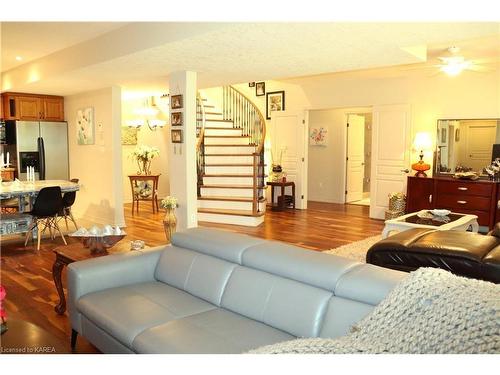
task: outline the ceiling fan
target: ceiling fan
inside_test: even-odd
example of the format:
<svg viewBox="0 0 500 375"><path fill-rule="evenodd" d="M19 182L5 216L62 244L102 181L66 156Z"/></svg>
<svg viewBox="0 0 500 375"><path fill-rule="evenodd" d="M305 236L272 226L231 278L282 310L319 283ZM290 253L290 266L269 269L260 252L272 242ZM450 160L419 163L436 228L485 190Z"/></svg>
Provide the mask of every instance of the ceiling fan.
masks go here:
<svg viewBox="0 0 500 375"><path fill-rule="evenodd" d="M418 68L417 67L414 69L430 68L434 69L438 69L435 75L442 73L444 73L450 76L456 76L465 70L469 71L480 72L488 72L487 68L482 65L480 61L476 60L471 60L467 59L460 53L461 49L457 46L453 46L446 49L444 53L440 56L435 56L439 60L439 64L429 65Z"/></svg>

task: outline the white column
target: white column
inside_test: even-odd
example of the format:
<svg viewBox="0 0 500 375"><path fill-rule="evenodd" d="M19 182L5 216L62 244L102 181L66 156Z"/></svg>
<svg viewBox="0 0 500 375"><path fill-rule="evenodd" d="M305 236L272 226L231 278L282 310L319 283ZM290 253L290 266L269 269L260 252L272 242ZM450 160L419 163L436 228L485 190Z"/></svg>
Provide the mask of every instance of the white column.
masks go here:
<svg viewBox="0 0 500 375"><path fill-rule="evenodd" d="M186 71L171 73L169 79L169 90L170 96L182 94L183 108L171 112L183 112L183 126L171 126L171 129L182 129L183 143L170 143L170 148L168 162L169 162L170 182L170 195L177 198L179 207L176 212L177 220L177 229L178 231L197 226L197 179L196 156L196 105L197 83L197 76L196 72ZM169 142L171 142L170 135Z"/></svg>

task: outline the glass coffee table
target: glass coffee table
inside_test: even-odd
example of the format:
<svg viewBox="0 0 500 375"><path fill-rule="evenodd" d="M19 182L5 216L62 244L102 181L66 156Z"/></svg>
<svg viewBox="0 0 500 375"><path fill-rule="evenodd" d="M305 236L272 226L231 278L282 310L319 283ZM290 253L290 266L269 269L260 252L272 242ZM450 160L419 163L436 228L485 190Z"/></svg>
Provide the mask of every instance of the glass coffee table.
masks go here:
<svg viewBox="0 0 500 375"><path fill-rule="evenodd" d="M418 212L415 212L385 221L385 226L382 233L382 239L387 238L390 232L395 231L399 232L415 228L423 228L439 230L447 230L466 231L470 229L473 232L478 233L479 227L477 220L479 218L475 215L452 213L446 216L439 216L425 215L430 211L426 210L422 210ZM433 216L431 217L424 217L426 216Z"/></svg>

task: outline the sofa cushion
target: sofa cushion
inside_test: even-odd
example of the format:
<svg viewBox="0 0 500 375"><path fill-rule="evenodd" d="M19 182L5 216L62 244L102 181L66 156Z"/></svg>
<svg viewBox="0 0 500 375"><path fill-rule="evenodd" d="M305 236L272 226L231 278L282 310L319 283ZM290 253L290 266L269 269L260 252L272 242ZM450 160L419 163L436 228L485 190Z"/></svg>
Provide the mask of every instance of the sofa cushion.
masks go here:
<svg viewBox="0 0 500 375"><path fill-rule="evenodd" d="M135 336L146 329L169 321L190 315L214 309L213 305L180 290L160 282L151 282L108 289L98 292L88 294L80 298L77 302L77 309L91 321L96 323L102 329L125 345L130 347Z"/></svg>
<svg viewBox="0 0 500 375"><path fill-rule="evenodd" d="M158 263L155 274L156 279L180 289L184 290L215 305L219 306L222 295L229 276L236 265L232 263L217 258L179 247L172 246L162 254Z"/></svg>
<svg viewBox="0 0 500 375"><path fill-rule="evenodd" d="M182 232L178 232L173 235L172 244L179 247L188 248L205 254L210 255L235 263L241 264L241 258L244 251L249 247L265 242L265 240L252 237L227 231L218 230L214 230L210 228L204 228L199 227L188 229Z"/></svg>
<svg viewBox="0 0 500 375"><path fill-rule="evenodd" d="M362 264L346 258L321 253L274 241L266 241L265 243L251 247L244 252L242 263L245 266L260 270L304 283L330 291L334 291L336 285L341 276L345 273Z"/></svg>
<svg viewBox="0 0 500 375"><path fill-rule="evenodd" d="M291 335L269 326L223 309L216 309L180 319L171 321L146 330L138 335L133 342L132 348L138 353L196 354L239 353L264 345L294 339Z"/></svg>
<svg viewBox="0 0 500 375"><path fill-rule="evenodd" d="M354 268L340 278L334 293L337 296L375 306L381 302L390 291L404 279L407 277L407 274L402 272L383 268L368 264L364 264L359 267Z"/></svg>
<svg viewBox="0 0 500 375"><path fill-rule="evenodd" d="M332 297L329 302L328 307L323 319L323 322L319 336L323 338L336 338L348 334L353 325L369 314L374 308L372 305L337 297Z"/></svg>
<svg viewBox="0 0 500 375"><path fill-rule="evenodd" d="M221 306L237 313L270 325L295 336L308 337L314 337L318 335L322 320L329 300L332 296L331 292L292 280L249 268L238 266L233 272L229 280L223 296Z"/></svg>

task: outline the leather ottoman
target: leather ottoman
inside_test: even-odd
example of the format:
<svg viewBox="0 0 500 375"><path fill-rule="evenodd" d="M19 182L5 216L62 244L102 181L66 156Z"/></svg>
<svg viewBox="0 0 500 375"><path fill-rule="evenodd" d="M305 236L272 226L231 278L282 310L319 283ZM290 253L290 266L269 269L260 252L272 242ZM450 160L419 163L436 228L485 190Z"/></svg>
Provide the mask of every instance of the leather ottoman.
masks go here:
<svg viewBox="0 0 500 375"><path fill-rule="evenodd" d="M405 271L411 271L421 267L432 267L444 269L458 275L490 281L496 283L500 283L500 227L498 223L494 230L487 235L468 232L448 231L440 231L429 229L414 229L402 232L382 240L371 247L367 253L366 262L372 264L388 268Z"/></svg>

